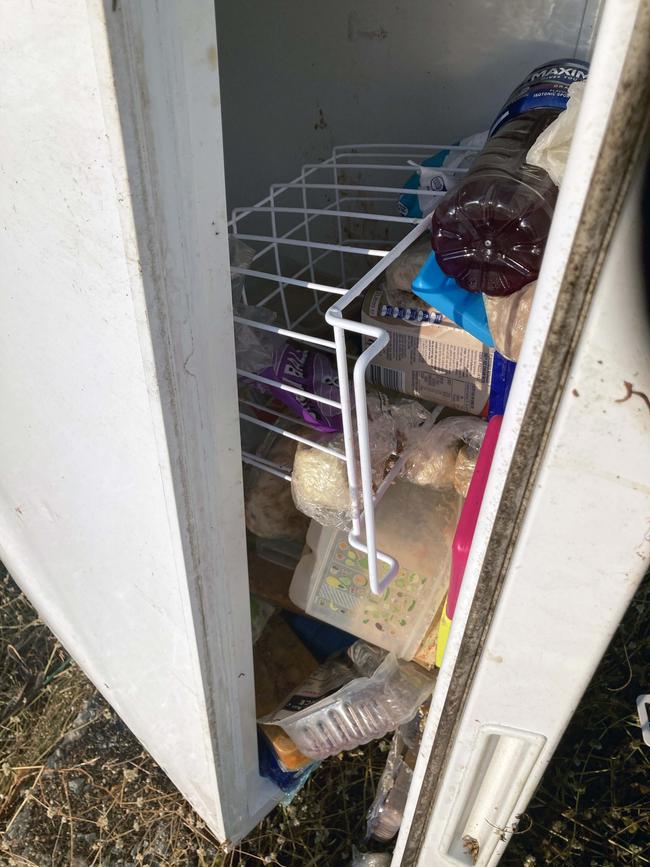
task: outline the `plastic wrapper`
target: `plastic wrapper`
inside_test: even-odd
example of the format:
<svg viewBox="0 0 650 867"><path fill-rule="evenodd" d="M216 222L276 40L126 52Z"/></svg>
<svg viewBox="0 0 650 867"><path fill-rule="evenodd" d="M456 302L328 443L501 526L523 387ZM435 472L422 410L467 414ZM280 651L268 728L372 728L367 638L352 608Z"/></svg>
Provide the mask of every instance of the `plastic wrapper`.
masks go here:
<svg viewBox="0 0 650 867"><path fill-rule="evenodd" d="M430 237L426 234L413 244L386 269L385 284L385 292L388 303L396 307L404 307L414 309L428 310L428 306L412 293L411 285L431 251Z"/></svg>
<svg viewBox="0 0 650 867"><path fill-rule="evenodd" d="M238 368L253 372L258 372L272 363L274 353L284 341L273 334L243 323L235 322L234 326L236 359ZM229 250L231 266L231 283L233 306L233 315L265 324L272 324L277 316L267 308L249 305L245 301L245 276L232 271L233 267L249 268L256 252L250 247L237 239L229 237Z"/></svg>
<svg viewBox="0 0 650 867"><path fill-rule="evenodd" d="M377 793L368 817L367 828L367 836L383 842L393 839L398 832L402 821L413 774L411 767L406 763L401 755L396 755L391 762L389 753L389 759L381 777Z"/></svg>
<svg viewBox="0 0 650 867"><path fill-rule="evenodd" d="M287 696L300 687L319 667L318 662L280 614L270 618L254 646L253 657L255 676L255 695L257 716L262 718L273 712L280 706Z"/></svg>
<svg viewBox="0 0 650 867"><path fill-rule="evenodd" d="M420 166L413 163L417 171L404 185L406 189L415 191L404 193L399 199L399 211L401 215L419 218L433 210L439 201L439 197L419 194L417 190L441 192L453 190L463 176L449 170L461 168L469 168L476 157L476 149L483 149L489 133L484 131L472 135L455 143L473 149L468 152L460 149L449 150L444 149L424 160Z"/></svg>
<svg viewBox="0 0 650 867"><path fill-rule="evenodd" d="M294 457L291 488L294 502L299 510L323 526L331 526L340 529L349 529L351 522L351 509L346 462L334 456L315 448L299 444ZM431 415L417 401L402 399L392 402L382 393L370 393L367 400L373 486L377 488L392 467L398 455L416 441L420 429L430 423ZM339 435L325 442L328 446L341 452L345 452L343 436Z"/></svg>
<svg viewBox="0 0 650 867"><path fill-rule="evenodd" d="M307 705L308 696L314 691L309 682L303 685L281 710L263 722L281 726L305 756L320 759L351 749L383 736L414 716L418 708L430 694L433 687L433 678L417 665L399 660L391 652L370 677L356 677L334 692L319 683L320 694L326 696ZM317 671L310 681L318 679Z"/></svg>
<svg viewBox="0 0 650 867"><path fill-rule="evenodd" d="M270 365L258 371L261 375L278 383L277 387L269 384L258 384L259 388L271 394L289 408L298 418L311 427L322 432L333 433L342 431L342 416L339 408L281 389L279 385L283 383L337 402L340 398L337 370L330 355L300 346L292 342L287 342L275 349Z"/></svg>
<svg viewBox="0 0 650 867"><path fill-rule="evenodd" d="M385 651L366 641L356 641L348 649L347 654L352 663L359 674L364 677L371 677L385 659L387 655Z"/></svg>
<svg viewBox="0 0 650 867"><path fill-rule="evenodd" d="M379 853L363 853L357 850L353 846L353 857L349 867L390 867L392 858L391 854L385 852Z"/></svg>
<svg viewBox="0 0 650 867"><path fill-rule="evenodd" d="M300 512L323 525L345 529L350 526L351 512L346 463L332 455L300 443L296 450L292 473L291 492L295 506ZM343 436L337 436L327 442L330 447L343 451Z"/></svg>
<svg viewBox="0 0 650 867"><path fill-rule="evenodd" d="M256 536L269 539L282 538L304 543L309 523L308 519L296 507L292 498L290 486L281 478L256 468L249 468L245 477L245 517L247 529ZM296 442L284 436L278 436L268 450L263 445L261 450L265 457L277 464L290 468L293 462L296 449Z"/></svg>
<svg viewBox="0 0 650 867"><path fill-rule="evenodd" d="M385 766L378 783L377 788L373 802L368 813L366 838L373 836L380 840L390 840L394 835L392 828L393 824L382 821L384 817L386 800L394 785L398 774L403 762L403 754L406 749L399 730L394 735L388 752Z"/></svg>
<svg viewBox="0 0 650 867"><path fill-rule="evenodd" d="M237 367L248 372L258 373L271 365L276 351L283 345L283 340L276 335L253 327L253 326L235 321L234 327L235 341L235 351ZM267 308L237 304L233 308L234 315L265 324L273 324L276 318L275 314Z"/></svg>
<svg viewBox="0 0 650 867"><path fill-rule="evenodd" d="M537 280L518 291L507 297L492 297L483 295L489 328L497 351L506 358L514 361L518 361L525 332L534 296Z"/></svg>
<svg viewBox="0 0 650 867"><path fill-rule="evenodd" d="M281 789L284 795L279 802L286 806L291 803L298 791L302 788L314 769L319 765L314 761L296 771L287 771L279 759L273 747L264 734L264 730L261 726L258 730L258 750L260 774L271 780Z"/></svg>
<svg viewBox="0 0 650 867"><path fill-rule="evenodd" d="M446 418L427 431L423 431L408 453L402 475L414 484L442 489L455 488L461 492L465 490L465 480L470 463L470 458L479 451L487 425L484 420L469 416ZM457 478L457 465L460 449L466 447L464 456L459 465Z"/></svg>
<svg viewBox="0 0 650 867"><path fill-rule="evenodd" d="M250 268L255 255L254 249L237 239L229 236L229 253L231 268L231 285L233 305L241 305L245 304L244 296L245 284L245 276L232 271L232 267Z"/></svg>
<svg viewBox="0 0 650 867"><path fill-rule="evenodd" d="M261 636L268 622L277 609L269 603L251 593L250 598L250 606L253 644L255 644Z"/></svg>
<svg viewBox="0 0 650 867"><path fill-rule="evenodd" d="M464 443L461 447L457 455L454 471L454 488L464 499L467 495L478 457L479 449Z"/></svg>
<svg viewBox="0 0 650 867"><path fill-rule="evenodd" d="M527 163L544 169L559 188L561 184L565 169L569 151L583 97L586 81L579 81L571 84L568 89L568 101L566 109L542 132L528 152L526 158Z"/></svg>

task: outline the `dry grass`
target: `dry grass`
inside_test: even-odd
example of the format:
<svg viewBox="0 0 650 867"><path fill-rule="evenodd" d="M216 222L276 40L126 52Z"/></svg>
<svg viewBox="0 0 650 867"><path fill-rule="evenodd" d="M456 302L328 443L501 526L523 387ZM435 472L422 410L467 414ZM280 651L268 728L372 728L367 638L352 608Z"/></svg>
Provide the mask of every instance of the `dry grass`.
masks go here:
<svg viewBox="0 0 650 867"><path fill-rule="evenodd" d="M365 830L365 807L372 799L377 780L383 768L388 745L384 740L325 763L288 807L280 807L238 847L220 846L159 768L65 653L6 574L0 597L0 759L0 864L43 866L140 865L216 867L245 864L309 865L344 864L351 858L351 845L362 840Z"/></svg>
<svg viewBox="0 0 650 867"><path fill-rule="evenodd" d="M384 763L387 744L382 741L324 763L289 807L280 807L237 848L219 845L162 772L79 671L7 576L0 589L0 864L45 866L136 865L217 867L242 864L313 865L346 865L353 846L363 840L366 810ZM650 604L650 584L645 582L559 750L530 809L530 829L514 839L503 862L504 866L553 864L559 867L600 867L650 864L650 751L642 745L634 712L634 696L650 686L650 642L646 626Z"/></svg>
<svg viewBox="0 0 650 867"><path fill-rule="evenodd" d="M636 696L650 691L650 581L648 576L631 605L595 675L557 751L529 808L530 828L527 833L513 838L503 865L555 865L561 867L617 867L621 865L650 865L650 750L642 741L636 707Z"/></svg>

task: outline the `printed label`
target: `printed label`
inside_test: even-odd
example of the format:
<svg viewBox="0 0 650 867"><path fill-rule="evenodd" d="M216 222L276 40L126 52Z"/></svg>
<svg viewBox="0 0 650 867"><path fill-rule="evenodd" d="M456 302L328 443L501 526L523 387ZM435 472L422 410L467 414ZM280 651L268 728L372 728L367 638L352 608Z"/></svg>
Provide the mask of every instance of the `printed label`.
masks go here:
<svg viewBox="0 0 650 867"><path fill-rule="evenodd" d="M528 111L540 109L556 109L560 111L565 110L568 99L568 88L572 83L586 79L589 68L588 62L572 59L562 59L537 67L527 77L511 94L490 129L490 136L494 135L506 122Z"/></svg>
<svg viewBox="0 0 650 867"><path fill-rule="evenodd" d="M356 676L352 664L348 661L334 660L324 664L311 675L285 703L282 708L272 714L263 721L270 724L279 722L296 712L303 710L334 693Z"/></svg>
<svg viewBox="0 0 650 867"><path fill-rule="evenodd" d="M288 342L274 357L272 366L262 371L262 376L338 402L340 398L337 370L332 364L329 356L324 353L306 349ZM305 422L316 429L325 432L342 432L342 417L340 409L317 401L309 397L264 384L260 386L266 391L270 391L275 397L291 409Z"/></svg>
<svg viewBox="0 0 650 867"><path fill-rule="evenodd" d="M380 312L385 303L385 296L383 290L377 290L366 299L361 321L370 321L385 328L390 334L389 345L369 364L368 375L371 382L394 391L442 404L465 412L480 414L488 401L492 364L492 350L458 327L430 322L417 327L398 318L381 317ZM371 341L364 337L364 349Z"/></svg>

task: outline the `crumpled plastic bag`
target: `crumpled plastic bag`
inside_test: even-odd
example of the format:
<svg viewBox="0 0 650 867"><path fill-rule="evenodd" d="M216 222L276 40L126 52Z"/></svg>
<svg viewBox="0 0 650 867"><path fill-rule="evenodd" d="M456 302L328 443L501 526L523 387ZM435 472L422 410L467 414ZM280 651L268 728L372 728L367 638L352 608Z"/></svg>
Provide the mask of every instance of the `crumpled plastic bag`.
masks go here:
<svg viewBox="0 0 650 867"><path fill-rule="evenodd" d="M506 358L514 361L518 361L525 332L535 292L537 281L533 282L509 296L501 297L495 297L483 295L489 328L497 351Z"/></svg>
<svg viewBox="0 0 650 867"><path fill-rule="evenodd" d="M324 526L332 526L342 530L351 529L351 507L346 462L319 449L299 443L297 448L293 464L291 489L295 505L301 512ZM377 489L401 453L417 440L417 431L431 419L431 414L416 401L407 399L391 401L382 393L370 393L367 398L369 433L373 487ZM345 451L342 433L331 438L322 440L322 444L341 452Z"/></svg>
<svg viewBox="0 0 650 867"><path fill-rule="evenodd" d="M483 420L472 416L449 417L434 425L431 429L421 432L416 442L409 451L401 475L414 484L422 486L429 486L440 489L454 488L465 497L488 423ZM461 460L457 475L457 464L462 447L466 447Z"/></svg>
<svg viewBox="0 0 650 867"><path fill-rule="evenodd" d="M566 109L542 132L527 153L526 162L544 169L559 188L561 184L565 169L569 151L583 97L586 81L573 82L568 89L568 101Z"/></svg>
<svg viewBox="0 0 650 867"><path fill-rule="evenodd" d="M247 529L256 536L266 539L288 539L298 542L304 542L308 526L308 519L295 507L289 487L285 480L255 467L248 467L244 479L245 520ZM272 443L269 449L265 449L266 440L261 449L263 457L281 466L291 467L296 449L296 441L280 435Z"/></svg>
<svg viewBox="0 0 650 867"><path fill-rule="evenodd" d="M232 267L250 268L255 255L255 250L248 245L236 238L229 237L229 253L231 269L231 285L233 305L244 304L245 275L233 273Z"/></svg>
<svg viewBox="0 0 650 867"><path fill-rule="evenodd" d="M361 853L353 846L353 857L349 867L390 867L392 857L390 853Z"/></svg>
<svg viewBox="0 0 650 867"><path fill-rule="evenodd" d="M429 309L427 305L412 292L411 285L431 251L430 236L428 232L406 250L387 268L385 278L385 293L388 303L396 307L407 307L419 309Z"/></svg>
<svg viewBox="0 0 650 867"><path fill-rule="evenodd" d="M253 644L255 644L261 636L267 623L277 610L273 605L251 593L250 596L250 607Z"/></svg>
<svg viewBox="0 0 650 867"><path fill-rule="evenodd" d="M238 368L256 373L271 364L276 350L284 341L275 334L258 329L246 324L234 322L236 360ZM273 324L277 315L267 308L247 304L244 300L245 290L245 275L232 272L234 267L249 268L255 255L255 250L236 238L229 237L229 251L231 267L231 285L234 316L266 324Z"/></svg>

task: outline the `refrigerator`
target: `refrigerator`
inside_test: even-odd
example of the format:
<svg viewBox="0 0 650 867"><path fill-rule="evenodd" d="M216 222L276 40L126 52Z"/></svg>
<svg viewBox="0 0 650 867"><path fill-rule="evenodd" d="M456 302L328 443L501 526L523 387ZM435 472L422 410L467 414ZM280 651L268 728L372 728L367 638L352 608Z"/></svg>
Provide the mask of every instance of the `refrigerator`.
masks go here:
<svg viewBox="0 0 650 867"><path fill-rule="evenodd" d="M643 272L641 202L648 152L650 4L645 0L407 3L224 2L143 0L40 0L30 5L7 0L1 10L3 216L0 363L0 557L46 623L219 839L241 840L280 800L279 789L259 774L243 476L250 465L289 480L290 470L251 451L250 428L284 428L238 400L238 385L247 377L236 356L236 336L248 317L233 313L228 235L239 235L264 255L238 272L261 290L251 304L274 309L270 332L316 345L336 359L345 427L343 457L355 502L353 533L390 566L394 561L373 540L374 493L369 481L368 432L351 424L350 407L367 399L364 373L384 338L368 331L369 353L348 357L358 329L350 311L390 262L428 229L428 220L400 216L396 202L414 163L488 126L510 90L536 65L567 56L590 60L589 76L547 244L531 314L494 455L392 862L394 866L497 864L649 562L650 342L646 276ZM330 336L313 338L315 317Z"/></svg>

